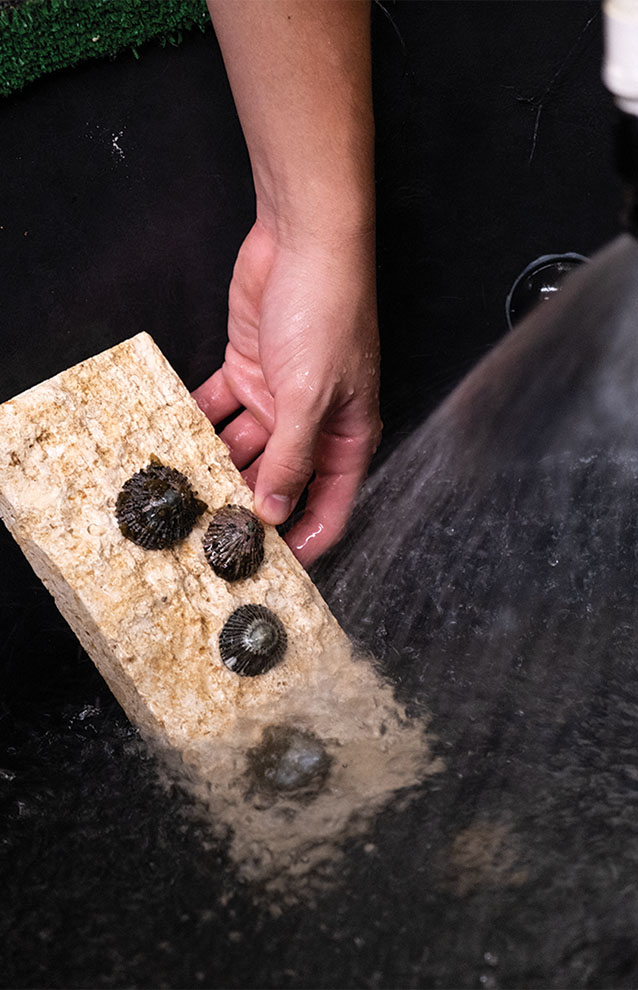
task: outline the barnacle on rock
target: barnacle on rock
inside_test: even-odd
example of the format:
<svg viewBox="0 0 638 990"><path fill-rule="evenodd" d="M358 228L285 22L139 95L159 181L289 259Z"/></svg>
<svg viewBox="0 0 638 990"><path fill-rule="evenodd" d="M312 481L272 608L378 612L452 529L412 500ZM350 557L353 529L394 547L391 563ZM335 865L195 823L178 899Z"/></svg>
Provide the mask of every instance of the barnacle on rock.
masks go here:
<svg viewBox="0 0 638 990"><path fill-rule="evenodd" d="M248 577L256 572L263 560L264 554L264 527L258 518L247 508L233 504L227 504L216 511L202 540L204 551L208 562L215 573L228 581L237 581Z"/></svg>
<svg viewBox="0 0 638 990"><path fill-rule="evenodd" d="M316 795L323 786L327 778L333 761L327 752L323 742L313 733L292 725L281 724L266 727L259 744L247 752L248 766L252 780L262 791L309 797Z"/></svg>
<svg viewBox="0 0 638 990"><path fill-rule="evenodd" d="M126 538L146 549L164 549L172 546L187 536L191 531L198 517L207 507L205 503L197 498L186 477L176 469L165 466L156 458L152 456L150 463L125 482L116 501L116 517L121 531Z"/></svg>
<svg viewBox="0 0 638 990"><path fill-rule="evenodd" d="M234 672L243 676L255 676L266 672L281 660L285 652L287 644L287 635L281 620L267 607L257 604L250 604L239 607L230 615L219 636L220 655L225 665Z"/></svg>

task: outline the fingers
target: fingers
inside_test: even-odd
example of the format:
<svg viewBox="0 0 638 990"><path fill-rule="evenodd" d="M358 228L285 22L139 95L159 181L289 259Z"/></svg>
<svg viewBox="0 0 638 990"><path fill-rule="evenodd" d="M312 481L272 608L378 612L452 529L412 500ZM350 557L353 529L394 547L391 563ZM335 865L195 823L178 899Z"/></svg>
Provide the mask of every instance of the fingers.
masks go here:
<svg viewBox="0 0 638 990"><path fill-rule="evenodd" d="M244 411L231 422L219 435L228 448L234 465L241 470L251 463L263 450L268 441L270 434L248 411Z"/></svg>
<svg viewBox="0 0 638 990"><path fill-rule="evenodd" d="M261 463L261 455L247 468L241 472L243 479L250 489L254 492L255 487L258 474Z"/></svg>
<svg viewBox="0 0 638 990"><path fill-rule="evenodd" d="M229 416L240 408L241 404L226 382L222 369L220 369L208 379L191 394L201 409L214 425Z"/></svg>
<svg viewBox="0 0 638 990"><path fill-rule="evenodd" d="M258 456L264 448L270 435L269 429L261 424L248 410L243 410L219 435L229 450L233 463L241 470ZM219 423L244 407L230 387L221 368L197 389L192 394L201 409L213 424ZM261 402L254 402L256 413L267 423L273 420L271 396L261 397Z"/></svg>
<svg viewBox="0 0 638 990"><path fill-rule="evenodd" d="M308 567L343 535L360 486L366 475L370 461L380 439L382 426L375 403L345 407L332 422L338 432L325 431L320 434L314 456L316 476L310 486L304 515L292 528L286 536L286 541L303 566Z"/></svg>
<svg viewBox="0 0 638 990"><path fill-rule="evenodd" d="M278 397L274 414L272 395L268 395L265 409L245 410L219 370L193 394L197 402L214 423L243 409L221 433L220 437L229 449L231 459L255 494L255 510L265 523L278 526L288 518L310 478L315 474L303 515L286 536L286 541L302 564L307 567L340 538L351 512L358 488L365 474L379 435L378 416L370 404L349 403L338 412L330 415L330 429L326 429L326 414L321 401L309 407L307 396L291 390Z"/></svg>
<svg viewBox="0 0 638 990"><path fill-rule="evenodd" d="M286 403L277 403L275 429L266 446L262 456L255 487L255 503L256 511L263 521L271 525L279 525L287 519L313 472L313 454L320 426L320 419L304 410L294 408L293 400Z"/></svg>
<svg viewBox="0 0 638 990"><path fill-rule="evenodd" d="M359 472L334 476L318 476L310 485L305 513L284 538L299 561L307 568L323 553L341 538L351 512L361 479Z"/></svg>

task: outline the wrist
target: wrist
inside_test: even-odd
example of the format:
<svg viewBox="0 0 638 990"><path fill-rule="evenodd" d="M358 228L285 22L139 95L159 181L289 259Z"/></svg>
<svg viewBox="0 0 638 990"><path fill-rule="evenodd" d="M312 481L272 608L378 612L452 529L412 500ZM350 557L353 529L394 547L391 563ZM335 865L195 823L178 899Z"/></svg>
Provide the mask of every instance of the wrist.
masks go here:
<svg viewBox="0 0 638 990"><path fill-rule="evenodd" d="M374 187L372 181L364 185L323 188L317 183L308 185L302 190L281 186L260 191L257 185L257 220L276 241L280 246L296 250L314 245L319 248L337 249L349 245L374 250L375 234L375 206Z"/></svg>

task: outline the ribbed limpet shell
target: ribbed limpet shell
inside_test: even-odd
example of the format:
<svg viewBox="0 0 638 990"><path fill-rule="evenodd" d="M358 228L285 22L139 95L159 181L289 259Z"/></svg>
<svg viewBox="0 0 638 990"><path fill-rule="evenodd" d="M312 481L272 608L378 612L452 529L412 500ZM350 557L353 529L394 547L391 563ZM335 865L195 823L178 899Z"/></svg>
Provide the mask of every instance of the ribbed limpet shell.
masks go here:
<svg viewBox="0 0 638 990"><path fill-rule="evenodd" d="M117 498L115 511L120 530L125 537L145 549L165 549L171 547L186 537L191 531L197 519L207 508L206 503L197 498L187 478L178 470L164 465L156 458L152 457L150 463L125 482Z"/></svg>
<svg viewBox="0 0 638 990"><path fill-rule="evenodd" d="M202 539L203 548L209 565L218 576L230 582L244 579L254 574L262 563L264 555L264 527L258 518L248 509L239 505L227 504L216 511Z"/></svg>
<svg viewBox="0 0 638 990"><path fill-rule="evenodd" d="M233 612L226 622L219 636L219 647L222 660L229 669L242 676L254 676L265 673L278 663L283 657L287 646L287 635L281 620L267 607L257 604L249 604L240 607Z"/></svg>

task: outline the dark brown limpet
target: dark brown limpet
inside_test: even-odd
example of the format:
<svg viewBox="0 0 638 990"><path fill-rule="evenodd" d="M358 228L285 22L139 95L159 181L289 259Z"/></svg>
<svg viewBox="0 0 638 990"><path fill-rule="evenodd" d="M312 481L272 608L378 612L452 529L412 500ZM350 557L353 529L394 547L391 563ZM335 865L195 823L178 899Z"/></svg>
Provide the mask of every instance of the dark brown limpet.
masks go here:
<svg viewBox="0 0 638 990"><path fill-rule="evenodd" d="M117 498L115 511L120 530L125 537L145 549L165 549L171 547L186 537L191 531L197 519L207 508L206 504L197 498L187 478L178 470L164 465L156 457L151 457L150 463L125 482Z"/></svg>
<svg viewBox="0 0 638 990"><path fill-rule="evenodd" d="M281 620L267 607L257 604L248 604L238 608L230 615L219 636L220 655L225 665L234 672L242 676L254 676L265 673L281 660L287 647L287 635Z"/></svg>
<svg viewBox="0 0 638 990"><path fill-rule="evenodd" d="M216 511L202 540L203 547L208 563L218 576L230 582L246 578L254 574L262 563L264 556L264 527L258 518L248 509L239 505L227 504Z"/></svg>

